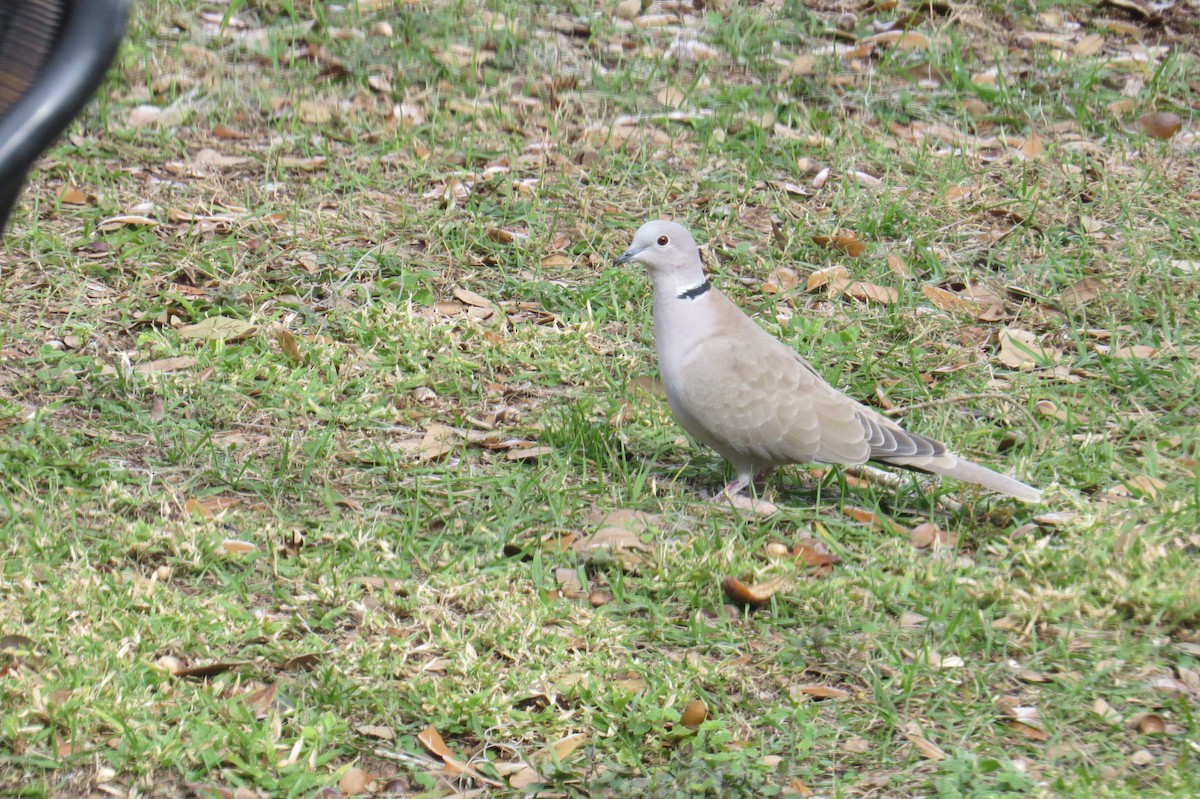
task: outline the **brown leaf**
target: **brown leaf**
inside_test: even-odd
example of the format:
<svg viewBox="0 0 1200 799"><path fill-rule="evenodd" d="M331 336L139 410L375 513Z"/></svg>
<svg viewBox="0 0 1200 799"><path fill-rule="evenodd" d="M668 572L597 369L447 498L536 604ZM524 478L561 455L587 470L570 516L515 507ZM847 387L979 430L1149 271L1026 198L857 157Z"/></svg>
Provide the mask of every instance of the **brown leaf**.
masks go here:
<svg viewBox="0 0 1200 799"><path fill-rule="evenodd" d="M79 189L73 184L67 183L62 186L58 194L58 198L61 203L69 205L78 205L83 206L96 204L96 196L90 192Z"/></svg>
<svg viewBox="0 0 1200 799"><path fill-rule="evenodd" d="M1061 351L1051 347L1045 347L1038 343L1037 337L1033 332L1010 327L1003 330L1000 335L1000 348L996 359L1004 365L1016 369L1029 370L1045 364L1054 362L1061 358Z"/></svg>
<svg viewBox="0 0 1200 799"><path fill-rule="evenodd" d="M903 30L897 29L875 34L860 39L860 45L891 45L894 49L911 50L928 50L931 45L930 39L924 34L914 30Z"/></svg>
<svg viewBox="0 0 1200 799"><path fill-rule="evenodd" d="M213 129L213 134L216 138L228 140L243 140L249 138L248 135L240 131L221 125L216 125Z"/></svg>
<svg viewBox="0 0 1200 799"><path fill-rule="evenodd" d="M510 244L516 242L527 241L530 234L519 231L497 228L487 228L485 232L489 239L504 244Z"/></svg>
<svg viewBox="0 0 1200 799"><path fill-rule="evenodd" d="M905 263L900 257L893 255L888 255L886 259L888 267L894 274L903 279L915 279L916 276L911 272Z"/></svg>
<svg viewBox="0 0 1200 799"><path fill-rule="evenodd" d="M1113 348L1107 345L1097 343L1094 347L1096 351L1115 359L1143 359L1156 357L1159 352L1158 348L1147 345L1133 345Z"/></svg>
<svg viewBox="0 0 1200 799"><path fill-rule="evenodd" d="M1182 128L1183 120L1180 116L1169 112L1152 112L1139 117L1133 124L1134 129L1149 137L1161 140L1167 140L1171 138Z"/></svg>
<svg viewBox="0 0 1200 799"><path fill-rule="evenodd" d="M706 703L700 699L694 699L689 701L680 715L680 722L683 726L693 729L697 728L708 718L708 709Z"/></svg>
<svg viewBox="0 0 1200 799"><path fill-rule="evenodd" d="M646 683L644 679L636 675L613 680L610 684L618 690L629 693L635 694L641 691L646 687Z"/></svg>
<svg viewBox="0 0 1200 799"><path fill-rule="evenodd" d="M944 530L933 524L926 522L913 528L910 533L910 541L915 548L922 549L930 547L954 547L957 542L957 536L951 532Z"/></svg>
<svg viewBox="0 0 1200 799"><path fill-rule="evenodd" d="M854 281L845 290L846 294L858 300L873 302L881 304L895 304L899 298L898 292L895 288L862 281Z"/></svg>
<svg viewBox="0 0 1200 799"><path fill-rule="evenodd" d="M214 341L236 342L253 336L257 331L257 326L243 320L218 315L206 318L198 323L181 327L178 331L181 338Z"/></svg>
<svg viewBox="0 0 1200 799"><path fill-rule="evenodd" d="M788 81L792 78L812 74L816 64L816 57L810 54L799 54L787 66L782 69L779 78L780 82Z"/></svg>
<svg viewBox="0 0 1200 799"><path fill-rule="evenodd" d="M294 335L288 330L284 328L280 328L277 332L277 339L283 352L293 364L299 364L303 362L304 358L297 341Z"/></svg>
<svg viewBox="0 0 1200 799"><path fill-rule="evenodd" d="M806 290L810 292L827 285L832 287L836 286L838 291L849 283L849 274L846 268L840 264L815 271L809 275L807 279Z"/></svg>
<svg viewBox="0 0 1200 799"><path fill-rule="evenodd" d="M1045 150L1045 146L1041 138L1038 134L1031 132L1024 140L1018 151L1026 160L1033 160L1042 154Z"/></svg>
<svg viewBox="0 0 1200 799"><path fill-rule="evenodd" d="M1094 55L1102 50L1105 44L1105 38L1099 34L1087 34L1075 44L1074 49L1076 55L1083 56L1089 56Z"/></svg>
<svg viewBox="0 0 1200 799"><path fill-rule="evenodd" d="M188 355L179 357L160 359L140 364L135 367L135 371L142 374L173 372L192 368L198 364L198 360Z"/></svg>
<svg viewBox="0 0 1200 799"><path fill-rule="evenodd" d="M443 425L431 424L426 427L425 433L415 451L416 457L419 462L428 462L442 457L455 449L458 432L455 428Z"/></svg>
<svg viewBox="0 0 1200 799"><path fill-rule="evenodd" d="M1132 717L1127 724L1132 728L1144 734L1159 735L1166 733L1167 729L1166 723L1163 717L1157 713L1151 712L1141 712Z"/></svg>
<svg viewBox="0 0 1200 799"><path fill-rule="evenodd" d="M841 558L828 552L822 544L814 539L804 539L796 543L791 550L791 557L809 567L824 567L833 565L841 562Z"/></svg>
<svg viewBox="0 0 1200 799"><path fill-rule="evenodd" d="M494 787L504 787L503 783L487 778L467 763L460 761L445 743L439 732L434 727L427 727L417 735L419 741L434 754L441 757L448 770L456 774L464 774L481 783Z"/></svg>
<svg viewBox="0 0 1200 799"><path fill-rule="evenodd" d="M875 526L882 526L885 520L879 515L871 511L862 508L851 506L843 506L842 510L844 515L859 523L868 524Z"/></svg>
<svg viewBox="0 0 1200 799"><path fill-rule="evenodd" d="M244 554L257 551L258 547L251 542L237 539L226 539L222 541L221 548L226 552L232 554Z"/></svg>
<svg viewBox="0 0 1200 799"><path fill-rule="evenodd" d="M554 570L555 578L564 597L571 598L575 598L581 594L583 590L583 586L576 569L569 567L559 567Z"/></svg>
<svg viewBox="0 0 1200 799"><path fill-rule="evenodd" d="M842 689L826 685L816 684L807 684L788 689L793 695L798 694L812 697L815 699L846 699L850 697L850 693Z"/></svg>
<svg viewBox="0 0 1200 799"><path fill-rule="evenodd" d="M210 495L204 497L187 499L184 504L184 512L190 515L198 515L204 518L212 518L224 511L238 505L241 501L238 497L215 495Z"/></svg>
<svg viewBox="0 0 1200 799"><path fill-rule="evenodd" d="M812 237L813 242L822 247L837 249L853 257L859 257L866 251L867 245L852 234L841 234L836 236L816 236Z"/></svg>
<svg viewBox="0 0 1200 799"><path fill-rule="evenodd" d="M285 168L296 169L303 171L314 171L323 168L328 160L325 156L297 157L289 156L284 156L279 159L279 164Z"/></svg>
<svg viewBox="0 0 1200 799"><path fill-rule="evenodd" d="M1143 494L1151 498L1156 498L1159 492L1166 487L1166 483L1159 479L1148 475L1138 475L1128 480L1127 484L1129 488L1138 493Z"/></svg>
<svg viewBox="0 0 1200 799"><path fill-rule="evenodd" d="M276 698L278 690L278 683L273 683L242 697L244 702L249 706L254 713L257 720L262 720L266 718Z"/></svg>
<svg viewBox="0 0 1200 799"><path fill-rule="evenodd" d="M477 307L490 308L494 307L492 302L485 297L467 289L459 287L454 289L454 296L465 304Z"/></svg>
<svg viewBox="0 0 1200 799"><path fill-rule="evenodd" d="M907 740L914 744L920 754L927 759L938 761L946 758L947 754L922 735L919 725L910 722L902 727L902 733Z"/></svg>
<svg viewBox="0 0 1200 799"><path fill-rule="evenodd" d="M338 785L342 793L348 795L360 795L368 792L368 785L376 780L375 776L358 767L351 767L340 779Z"/></svg>
<svg viewBox="0 0 1200 799"><path fill-rule="evenodd" d="M1044 741L1048 740L1050 736L1049 732L1036 726L1015 720L1007 720L1006 725L1011 729L1023 736L1023 737L1038 741Z"/></svg>
<svg viewBox="0 0 1200 799"><path fill-rule="evenodd" d="M96 229L101 232L107 232L125 227L155 227L159 224L156 220L146 216L140 215L119 215L103 220L97 224Z"/></svg>
<svg viewBox="0 0 1200 799"><path fill-rule="evenodd" d="M743 583L735 577L729 576L723 582L724 592L731 601L739 605L753 607L758 607L766 604L774 594L787 585L788 580L784 575L764 582L748 586Z"/></svg>
<svg viewBox="0 0 1200 799"><path fill-rule="evenodd" d="M762 284L761 289L764 293L775 294L793 289L799 284L799 279L795 270L785 267L781 267L772 271L765 282Z"/></svg>
<svg viewBox="0 0 1200 799"><path fill-rule="evenodd" d="M993 300L990 296L984 301L934 286L924 285L921 292L939 309L961 314L985 321L995 321L1005 316L1003 302L998 297Z"/></svg>
<svg viewBox="0 0 1200 799"><path fill-rule="evenodd" d="M1065 304L1072 305L1084 305L1101 296L1105 286L1103 281L1094 277L1086 277L1074 282L1062 291L1062 299Z"/></svg>
<svg viewBox="0 0 1200 799"><path fill-rule="evenodd" d="M251 661L232 661L230 662L218 662L200 666L182 667L171 670L175 676L202 679L212 677L241 666L249 665Z"/></svg>

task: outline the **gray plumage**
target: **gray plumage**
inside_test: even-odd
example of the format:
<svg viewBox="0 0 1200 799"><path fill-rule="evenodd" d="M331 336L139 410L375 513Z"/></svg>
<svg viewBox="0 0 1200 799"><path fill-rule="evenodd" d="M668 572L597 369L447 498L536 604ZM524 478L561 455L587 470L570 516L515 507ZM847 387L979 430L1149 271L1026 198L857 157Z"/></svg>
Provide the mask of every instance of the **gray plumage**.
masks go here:
<svg viewBox="0 0 1200 799"><path fill-rule="evenodd" d="M681 426L699 442L717 451L733 465L738 478L726 488L731 494L742 490L761 470L792 463L860 464L871 461L952 477L1030 502L1040 502L1040 490L952 454L941 442L904 430L897 424L832 387L802 357L764 330L707 282L696 242L687 230L674 222L652 221L639 228L630 247L615 263L638 262L646 266L654 286L654 324L660 371L670 407Z"/></svg>

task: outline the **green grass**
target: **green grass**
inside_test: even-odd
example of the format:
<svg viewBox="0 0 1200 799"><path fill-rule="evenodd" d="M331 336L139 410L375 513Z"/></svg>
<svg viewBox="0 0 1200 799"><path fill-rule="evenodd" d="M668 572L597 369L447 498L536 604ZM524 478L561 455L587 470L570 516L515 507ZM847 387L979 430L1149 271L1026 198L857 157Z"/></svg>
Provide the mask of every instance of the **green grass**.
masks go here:
<svg viewBox="0 0 1200 799"><path fill-rule="evenodd" d="M711 62L664 59L677 29L631 29L610 4L393 4L175 3L142 6L105 91L35 170L0 254L0 785L8 795L317 795L358 767L377 777L371 789L405 795L674 796L1187 797L1198 786L1200 443L1200 288L1179 262L1200 262L1195 122L1165 143L1136 134L1133 120L1148 110L1191 114L1200 84L1195 18L1175 9L1161 28L1143 24L1143 44L1169 47L1144 69L1115 60L1137 41L1102 24L1124 12L1077 3L1037 4L1106 37L1099 54L1014 45L1017 31L1054 31L1053 18L995 3L927 13L913 25L931 45L848 59L823 52L839 12L830 4L712 4L686 33L719 52ZM854 396L896 406L905 425L951 442L958 451L1048 489L1047 508L1025 508L962 485L907 476L893 489L798 467L779 472L764 491L779 513L746 517L701 501L726 478L720 458L688 441L656 391L648 280L611 264L643 220L662 214L690 225L722 290ZM1006 318L991 322L936 308L921 288L973 285L1003 297ZM810 271L840 264L856 279L897 289L888 306L804 290ZM1062 356L1036 370L1012 370L997 358L1004 326L1030 330ZM648 513L636 552L582 547L613 511ZM865 508L909 529L928 519L953 535L953 546L919 550L902 530L855 521L842 506ZM731 575L749 584L785 577L786 585L755 611L730 606L721 585ZM236 342L186 338L181 329L219 315L255 326ZM841 560L823 573L774 554L812 537ZM482 780L450 770L417 736L432 726ZM129 112L146 103L173 110L175 123L135 128ZM846 232L868 245L857 259L812 239ZM761 285L781 265L798 271L800 286L771 295ZM665 120L657 92L678 89L687 119ZM781 68L801 53L819 53L810 73L780 80ZM159 225L99 230L117 214L151 215ZM1100 281L1096 299L1075 303L1068 289L1087 276ZM438 424L457 429L441 453L421 443ZM821 190L796 164L805 157L832 171ZM393 104L419 108L423 122L388 124ZM934 124L973 138L960 145L915 131ZM85 207L58 200L67 183L96 197ZM1035 728L1013 727L1010 707L1036 708ZM1046 150L1029 161L1013 154L1031 132ZM226 664L211 676L175 676L173 667ZM690 729L680 715L697 698L709 717ZM859 12L855 35L897 16ZM548 448L539 458L513 458L513 442ZM584 742L558 758L545 749L576 734ZM1151 357L1116 358L1107 350L1141 344ZM196 157L205 149L246 160L222 165ZM647 117L631 131L608 131L625 115ZM514 778L523 762L537 769L532 788ZM470 314L463 288L493 303ZM886 256L898 256L916 277L898 277ZM444 202L456 179L471 191ZM527 234L506 244L493 230Z"/></svg>

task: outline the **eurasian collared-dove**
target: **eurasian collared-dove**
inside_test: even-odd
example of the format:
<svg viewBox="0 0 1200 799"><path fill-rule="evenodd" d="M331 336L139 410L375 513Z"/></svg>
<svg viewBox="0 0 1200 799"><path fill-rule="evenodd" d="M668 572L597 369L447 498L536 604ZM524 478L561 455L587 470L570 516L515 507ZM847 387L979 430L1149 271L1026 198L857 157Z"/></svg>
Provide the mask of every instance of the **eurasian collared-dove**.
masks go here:
<svg viewBox="0 0 1200 799"><path fill-rule="evenodd" d="M636 232L632 245L614 263L639 262L647 268L654 287L653 316L660 372L670 406L680 425L698 441L714 449L733 464L737 477L725 490L732 495L741 492L759 471L791 463L859 464L869 461L952 477L1030 502L1040 502L1040 490L957 456L936 440L906 431L887 418L835 389L792 349L762 329L707 281L695 240L683 226L662 220L646 223Z"/></svg>

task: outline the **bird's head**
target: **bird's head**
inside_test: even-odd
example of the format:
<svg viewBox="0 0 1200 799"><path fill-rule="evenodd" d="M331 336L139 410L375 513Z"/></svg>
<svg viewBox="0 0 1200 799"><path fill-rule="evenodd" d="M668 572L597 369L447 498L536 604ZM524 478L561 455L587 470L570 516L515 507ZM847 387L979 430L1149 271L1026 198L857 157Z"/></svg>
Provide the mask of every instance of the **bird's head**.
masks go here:
<svg viewBox="0 0 1200 799"><path fill-rule="evenodd" d="M642 225L635 234L632 244L615 262L617 266L630 262L638 262L645 266L656 287L674 291L698 285L704 281L703 267L696 241L686 228L674 222L663 220L655 220Z"/></svg>

